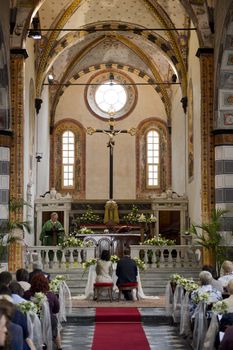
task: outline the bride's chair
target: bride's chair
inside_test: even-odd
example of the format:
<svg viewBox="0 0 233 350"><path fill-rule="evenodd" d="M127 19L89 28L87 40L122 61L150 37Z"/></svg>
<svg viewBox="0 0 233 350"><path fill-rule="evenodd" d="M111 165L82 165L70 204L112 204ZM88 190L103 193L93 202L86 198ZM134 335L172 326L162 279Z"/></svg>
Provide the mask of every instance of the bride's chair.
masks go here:
<svg viewBox="0 0 233 350"><path fill-rule="evenodd" d="M109 298L109 299L111 303L113 299L112 295L113 289L113 283L94 283L94 295L93 299L99 301L101 293L105 291L107 291L107 294Z"/></svg>

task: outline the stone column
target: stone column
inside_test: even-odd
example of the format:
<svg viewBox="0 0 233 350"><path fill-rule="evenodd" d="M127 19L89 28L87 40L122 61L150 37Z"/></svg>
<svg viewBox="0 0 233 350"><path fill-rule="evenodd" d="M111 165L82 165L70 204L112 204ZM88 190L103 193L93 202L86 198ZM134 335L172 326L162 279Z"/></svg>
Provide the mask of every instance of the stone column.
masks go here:
<svg viewBox="0 0 233 350"><path fill-rule="evenodd" d="M11 56L10 64L11 78L11 126L13 133L11 146L10 165L10 192L11 198L14 197L19 199L24 197L24 61L28 57L25 49L11 49ZM15 241L13 246L9 248L8 265L9 271L15 271L23 266L22 245ZM23 206L12 218L12 220L23 221Z"/></svg>
<svg viewBox="0 0 233 350"><path fill-rule="evenodd" d="M208 222L212 211L214 207L214 147L213 128L214 110L213 106L214 92L214 53L212 48L200 48L196 55L200 59L201 93L201 167L202 171L201 178L201 200L202 218L202 222ZM204 251L203 262L205 264L212 264L210 255L207 251Z"/></svg>
<svg viewBox="0 0 233 350"><path fill-rule="evenodd" d="M233 243L232 231L233 225L233 216L232 212L233 204L233 130L227 129L229 130L217 129L215 132L215 191L216 203L217 207L228 211L224 216L221 221L221 233L225 241L225 244L232 247Z"/></svg>

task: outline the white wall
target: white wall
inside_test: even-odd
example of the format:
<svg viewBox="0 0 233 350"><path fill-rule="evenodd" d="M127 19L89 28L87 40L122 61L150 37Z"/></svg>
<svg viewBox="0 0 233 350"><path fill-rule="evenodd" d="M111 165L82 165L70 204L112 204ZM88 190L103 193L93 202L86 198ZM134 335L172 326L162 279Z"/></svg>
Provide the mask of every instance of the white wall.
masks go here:
<svg viewBox="0 0 233 350"><path fill-rule="evenodd" d="M41 161L36 163L37 169L37 197L43 194L47 191L50 190L49 185L49 178L50 156L50 139L49 128L50 124L49 119L49 105L48 90L48 86L43 87L42 97L43 103L41 104L41 108L37 117L38 140L37 141L37 152L42 153L42 157Z"/></svg>
<svg viewBox="0 0 233 350"><path fill-rule="evenodd" d="M30 185L31 191L31 198L30 202L32 206L32 208L25 206L24 209L24 220L29 221L32 227L32 232L30 235L26 234L25 239L26 244L34 244L34 207L33 207L35 192L35 170L36 172L35 163L35 155L31 154L32 159L30 160L30 136L35 139L34 135L30 135L31 131L36 136L36 130L30 130L30 117L31 119L35 118L35 108L31 108L34 106L34 99L35 97L33 92L34 90L35 71L34 66L34 40L27 39L25 47L29 57L25 61L25 65L24 84L25 88L24 93L24 199L28 201L27 191L28 185ZM30 168L30 161L32 162L32 171ZM35 149L35 140L34 142L34 146L32 150L33 152Z"/></svg>
<svg viewBox="0 0 233 350"><path fill-rule="evenodd" d="M171 161L172 167L172 189L180 195L186 194L186 188L185 184L186 178L186 167L185 154L186 150L185 137L185 129L186 117L183 110L182 105L180 101L182 97L181 90L179 86L174 84L173 88L172 107L171 115L172 127L172 163Z"/></svg>
<svg viewBox="0 0 233 350"><path fill-rule="evenodd" d="M94 134L86 136L86 199L107 199L109 191L109 148L107 148L108 136L103 134ZM116 136L114 150L114 199L132 199L136 198L136 148L135 137L128 134L121 134ZM100 120L91 114L84 102L84 87L76 86L72 86L67 88L61 97L57 107L55 121L57 122L65 118L72 118L80 122L85 128L91 126L95 128L108 129L108 122ZM166 115L164 106L159 96L151 86L137 86L138 92L138 100L135 108L130 115L126 118L117 122L116 129L127 129L131 127L137 127L140 122L147 118L156 117L166 121ZM126 73L136 82L145 82L144 80L128 72ZM86 83L91 76L91 73L79 79L79 83Z"/></svg>

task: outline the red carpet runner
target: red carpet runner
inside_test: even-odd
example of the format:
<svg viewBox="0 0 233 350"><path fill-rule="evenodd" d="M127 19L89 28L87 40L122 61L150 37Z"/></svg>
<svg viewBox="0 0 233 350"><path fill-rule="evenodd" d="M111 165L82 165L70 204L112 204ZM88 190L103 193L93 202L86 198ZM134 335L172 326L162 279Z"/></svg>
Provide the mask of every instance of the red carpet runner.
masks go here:
<svg viewBox="0 0 233 350"><path fill-rule="evenodd" d="M94 335L92 347L92 350L149 350L150 348L149 344L147 340L143 329L141 325L141 319L140 314L137 308L96 308L96 322Z"/></svg>

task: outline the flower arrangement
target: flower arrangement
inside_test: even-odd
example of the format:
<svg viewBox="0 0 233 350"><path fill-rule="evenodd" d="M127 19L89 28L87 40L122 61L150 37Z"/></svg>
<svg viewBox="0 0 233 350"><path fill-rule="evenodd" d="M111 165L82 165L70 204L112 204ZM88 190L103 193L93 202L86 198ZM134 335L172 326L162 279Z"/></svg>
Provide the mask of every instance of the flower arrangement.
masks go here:
<svg viewBox="0 0 233 350"><path fill-rule="evenodd" d="M183 278L181 275L177 274L172 274L170 277L170 282L173 283L177 283L178 285L179 281Z"/></svg>
<svg viewBox="0 0 233 350"><path fill-rule="evenodd" d="M31 311L32 312L36 313L38 312L38 308L37 305L33 302L29 301L25 301L25 302L18 303L17 306L22 313L27 314Z"/></svg>
<svg viewBox="0 0 233 350"><path fill-rule="evenodd" d="M198 284L194 282L192 278L188 279L178 274L174 274L170 276L170 282L172 283L176 283L178 285L183 286L183 287L187 292L191 292L196 290L198 288Z"/></svg>
<svg viewBox="0 0 233 350"><path fill-rule="evenodd" d="M138 268L140 269L138 270L144 271L146 269L144 261L143 261L140 259L135 257L134 259Z"/></svg>
<svg viewBox="0 0 233 350"><path fill-rule="evenodd" d="M85 223L83 224L92 223L99 223L101 220L100 216L94 213L90 205L88 205L87 208L86 212L81 215L81 216L77 218L77 222L80 224Z"/></svg>
<svg viewBox="0 0 233 350"><path fill-rule="evenodd" d="M78 234L84 234L89 235L87 234L92 234L95 232L93 230L89 229L86 227L82 227L79 231L78 229Z"/></svg>
<svg viewBox="0 0 233 350"><path fill-rule="evenodd" d="M130 213L129 213L123 217L123 220L127 222L127 223L131 223L132 224L138 223L138 220L140 216L139 212L139 208L138 210L137 206L133 205L131 210Z"/></svg>
<svg viewBox="0 0 233 350"><path fill-rule="evenodd" d="M58 293L60 285L65 279L65 276L61 275L56 275L58 276L55 276L49 284L50 290L51 291L55 293Z"/></svg>
<svg viewBox="0 0 233 350"><path fill-rule="evenodd" d="M61 244L58 245L61 246L62 249L70 247L89 247L93 246L93 242L91 241L83 241L80 239L79 239L71 234L65 238Z"/></svg>
<svg viewBox="0 0 233 350"><path fill-rule="evenodd" d="M97 259L93 258L94 259L90 259L82 263L82 266L84 270L87 270L91 265L95 265L97 261Z"/></svg>
<svg viewBox="0 0 233 350"><path fill-rule="evenodd" d="M152 214L149 216L147 216L142 213L138 218L138 222L141 223L153 223L157 222L157 218Z"/></svg>
<svg viewBox="0 0 233 350"><path fill-rule="evenodd" d="M113 263L117 263L120 259L117 255L113 255L110 257L110 261Z"/></svg>
<svg viewBox="0 0 233 350"><path fill-rule="evenodd" d="M210 294L209 292L205 292L201 293L196 292L192 297L192 301L193 300L195 304L197 304L202 301L208 304Z"/></svg>
<svg viewBox="0 0 233 350"><path fill-rule="evenodd" d="M175 241L173 240L163 238L160 234L158 235L157 236L150 239L144 241L144 243L140 243L140 244L149 245L164 246L165 245L174 245L175 243Z"/></svg>
<svg viewBox="0 0 233 350"><path fill-rule="evenodd" d="M39 306L37 307L42 307L40 306L44 303L43 302L47 300L47 298L45 294L41 292L38 292L33 295L35 296L31 298L32 302L37 305Z"/></svg>
<svg viewBox="0 0 233 350"><path fill-rule="evenodd" d="M223 300L224 301L217 301L217 302L213 304L212 309L213 312L217 314L222 314L227 313L228 309L228 307L227 303Z"/></svg>

